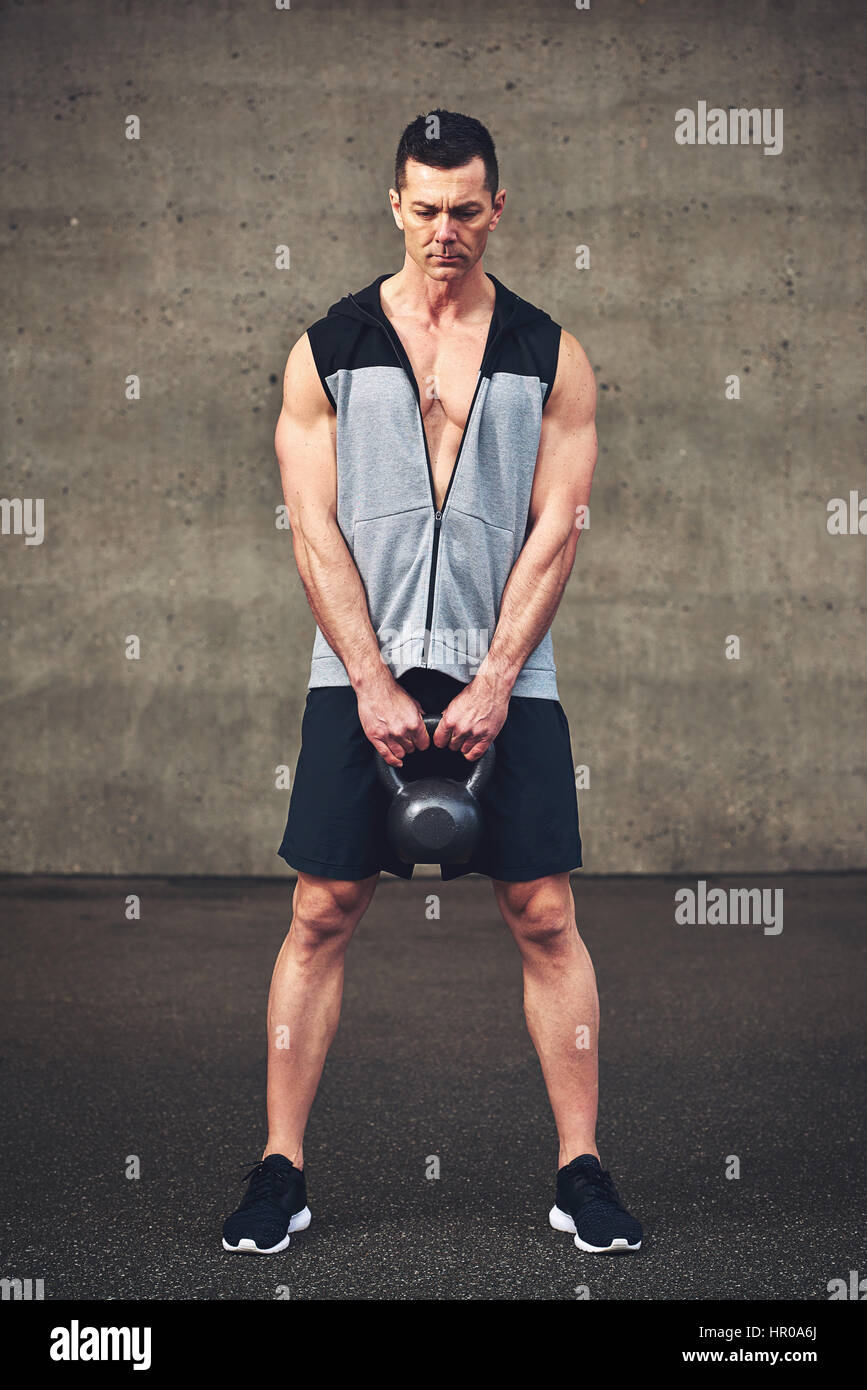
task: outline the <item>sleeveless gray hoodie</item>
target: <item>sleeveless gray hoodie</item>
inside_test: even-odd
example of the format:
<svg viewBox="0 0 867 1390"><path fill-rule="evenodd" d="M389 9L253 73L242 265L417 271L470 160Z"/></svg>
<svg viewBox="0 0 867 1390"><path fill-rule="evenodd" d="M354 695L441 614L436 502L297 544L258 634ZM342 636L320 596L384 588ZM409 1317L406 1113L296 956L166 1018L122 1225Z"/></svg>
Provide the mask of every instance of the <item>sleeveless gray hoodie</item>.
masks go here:
<svg viewBox="0 0 867 1390"><path fill-rule="evenodd" d="M519 297L490 275L496 294L495 309L466 424L443 505L437 508L417 383L401 341L381 307L379 288L391 271L358 292L340 299L307 332L319 378L337 416L337 521L364 585L370 617L383 656L396 679L412 666L439 670L466 684L473 678L492 640L505 583L525 541L543 409L555 380L561 329L546 313ZM513 685L513 695L559 699L550 629L530 654ZM350 685L348 673L317 625L308 687Z"/></svg>

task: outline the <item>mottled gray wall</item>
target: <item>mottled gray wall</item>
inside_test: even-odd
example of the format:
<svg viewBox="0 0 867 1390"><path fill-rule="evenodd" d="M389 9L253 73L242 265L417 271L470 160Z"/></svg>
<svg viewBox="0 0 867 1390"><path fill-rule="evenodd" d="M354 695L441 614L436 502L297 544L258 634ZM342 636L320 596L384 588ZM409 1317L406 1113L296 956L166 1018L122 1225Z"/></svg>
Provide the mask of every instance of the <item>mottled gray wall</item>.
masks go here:
<svg viewBox="0 0 867 1390"><path fill-rule="evenodd" d="M294 338L341 294L402 263L402 247L386 203L394 145L405 121L437 104L474 113L491 127L499 152L508 210L489 247L488 268L579 336L598 374L600 456L587 531L553 633L575 760L592 771L579 803L589 872L863 867L864 536L827 534L827 500L865 486L859 447L864 320L861 296L865 19L859 4L788 0L621 0L580 11L568 0L293 2L288 13L261 2L3 5L4 315L11 373L3 406L0 496L45 499L44 543L2 535L3 870L126 873L288 873L276 854L289 796L274 788L276 766L296 760L314 626L285 533L273 524L280 493L273 444L283 366ZM675 110L697 104L784 108L784 151L676 144ZM291 246L291 270L275 269L275 246ZM129 373L141 376L141 400L124 399ZM126 635L141 637L141 660L125 659ZM725 378L740 376L741 400L725 400ZM575 269L575 246L590 246L591 269ZM123 137L128 114L141 117L141 139ZM741 660L725 659L727 635L741 637Z"/></svg>

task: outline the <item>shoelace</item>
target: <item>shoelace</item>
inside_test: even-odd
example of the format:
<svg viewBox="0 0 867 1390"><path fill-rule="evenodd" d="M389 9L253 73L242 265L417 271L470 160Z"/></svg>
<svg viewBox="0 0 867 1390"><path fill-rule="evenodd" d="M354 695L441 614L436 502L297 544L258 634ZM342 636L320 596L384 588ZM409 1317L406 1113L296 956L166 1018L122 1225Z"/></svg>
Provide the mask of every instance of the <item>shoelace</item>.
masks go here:
<svg viewBox="0 0 867 1390"><path fill-rule="evenodd" d="M581 1168L572 1174L572 1180L576 1183L583 1183L596 1190L601 1198L615 1202L619 1205L619 1198L609 1171L603 1170L596 1171L591 1169Z"/></svg>
<svg viewBox="0 0 867 1390"><path fill-rule="evenodd" d="M256 1161L248 1172L241 1177L240 1182L252 1180L250 1188L241 1206L248 1206L260 1200L269 1198L272 1194L274 1181L285 1182L285 1176L273 1168L266 1168L264 1159Z"/></svg>

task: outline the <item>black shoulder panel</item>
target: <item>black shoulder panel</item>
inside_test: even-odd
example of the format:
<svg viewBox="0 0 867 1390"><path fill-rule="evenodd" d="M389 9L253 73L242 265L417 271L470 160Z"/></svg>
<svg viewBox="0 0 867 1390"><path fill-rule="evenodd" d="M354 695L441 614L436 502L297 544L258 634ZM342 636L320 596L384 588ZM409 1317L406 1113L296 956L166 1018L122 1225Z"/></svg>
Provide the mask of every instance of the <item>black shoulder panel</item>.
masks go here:
<svg viewBox="0 0 867 1390"><path fill-rule="evenodd" d="M332 405L336 406L327 384L327 378L339 371L375 366L398 366L397 358L386 334L374 324L354 319L342 314L331 314L320 319L308 328L307 333L317 370L324 389Z"/></svg>
<svg viewBox="0 0 867 1390"><path fill-rule="evenodd" d="M506 334L490 370L537 377L547 385L543 405L547 402L555 379L559 352L561 329L549 316L541 316L521 325L512 332Z"/></svg>

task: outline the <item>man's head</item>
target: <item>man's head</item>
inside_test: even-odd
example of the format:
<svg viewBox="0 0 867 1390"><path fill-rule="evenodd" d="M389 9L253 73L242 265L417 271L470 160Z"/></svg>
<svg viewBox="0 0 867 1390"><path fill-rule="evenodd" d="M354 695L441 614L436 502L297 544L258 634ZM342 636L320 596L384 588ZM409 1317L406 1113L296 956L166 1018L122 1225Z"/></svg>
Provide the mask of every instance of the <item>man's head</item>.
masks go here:
<svg viewBox="0 0 867 1390"><path fill-rule="evenodd" d="M388 191L396 223L404 233L407 253L424 273L441 282L462 278L482 256L490 233L502 214L506 193L498 187L498 167L493 141L485 126L473 117L437 109L412 121L402 133L395 159L395 187Z"/></svg>

